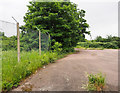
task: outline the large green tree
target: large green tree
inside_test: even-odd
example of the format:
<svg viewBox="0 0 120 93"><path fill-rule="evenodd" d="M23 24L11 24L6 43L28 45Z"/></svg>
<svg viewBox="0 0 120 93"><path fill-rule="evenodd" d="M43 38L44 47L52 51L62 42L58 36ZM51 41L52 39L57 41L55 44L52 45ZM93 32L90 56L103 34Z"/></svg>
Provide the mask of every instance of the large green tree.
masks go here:
<svg viewBox="0 0 120 93"><path fill-rule="evenodd" d="M84 20L85 14L85 12L86 11L77 9L77 5L73 3L69 2L30 2L30 5L26 6L28 7L28 10L24 17L24 19L25 25L21 27L22 31L22 37L28 36L28 32L29 34L29 40L33 35L34 34L30 35L30 34L34 32L35 33L34 35L39 36L36 34L38 34L37 30L39 29L44 33L48 32L50 34L52 41L54 41L58 42L62 44L62 48L67 51L70 51L68 50L73 49L74 45L75 47L77 43L78 42L85 37L85 34L89 34L89 31L86 31L86 28L90 27L89 26L86 22L85 18ZM34 42L34 40L33 38L31 42ZM25 37L23 40L25 41ZM37 43L36 47L38 45Z"/></svg>

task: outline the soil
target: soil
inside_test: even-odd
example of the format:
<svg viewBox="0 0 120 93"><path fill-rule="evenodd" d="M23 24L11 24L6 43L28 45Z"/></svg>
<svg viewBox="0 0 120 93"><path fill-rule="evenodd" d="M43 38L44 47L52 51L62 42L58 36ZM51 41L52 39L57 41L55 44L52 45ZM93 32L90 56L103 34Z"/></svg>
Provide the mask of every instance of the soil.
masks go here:
<svg viewBox="0 0 120 93"><path fill-rule="evenodd" d="M97 50L82 50L76 49L80 51L75 54L71 54L66 57L56 61L56 63L53 63L43 67L42 69L36 71L36 73L32 75L23 82L20 85L20 86L12 90L13 91L52 91L86 91L81 87L84 86L82 85L87 83L87 78L85 73L97 73L101 72L106 75L106 89L104 90L111 91L118 91L118 50L113 49Z"/></svg>

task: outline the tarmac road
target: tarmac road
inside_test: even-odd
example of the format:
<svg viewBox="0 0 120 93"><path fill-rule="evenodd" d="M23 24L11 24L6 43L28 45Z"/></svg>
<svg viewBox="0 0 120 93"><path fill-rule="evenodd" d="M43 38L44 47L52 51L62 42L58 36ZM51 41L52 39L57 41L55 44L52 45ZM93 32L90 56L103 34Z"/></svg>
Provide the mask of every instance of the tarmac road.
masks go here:
<svg viewBox="0 0 120 93"><path fill-rule="evenodd" d="M79 50L81 51L75 54L71 54L66 57L59 60L52 64L50 64L39 70L33 75L32 75L23 82L21 84L18 88L13 89L12 91L26 91L26 89L33 91L86 91L82 88L81 88L83 84L86 84L87 80L85 73L85 72L92 73L96 73L101 72L105 74L106 76L106 81L107 85L105 90L112 91L117 91L118 89L118 50L112 49L107 49L103 50Z"/></svg>

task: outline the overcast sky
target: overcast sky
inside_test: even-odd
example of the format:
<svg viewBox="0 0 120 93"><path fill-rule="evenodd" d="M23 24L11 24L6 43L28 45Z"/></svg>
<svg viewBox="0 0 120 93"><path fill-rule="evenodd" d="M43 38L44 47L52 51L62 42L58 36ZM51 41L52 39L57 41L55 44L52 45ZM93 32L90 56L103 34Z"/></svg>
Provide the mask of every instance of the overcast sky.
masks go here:
<svg viewBox="0 0 120 93"><path fill-rule="evenodd" d="M94 39L95 37L100 35L101 36L106 37L107 35L118 36L118 1L120 0L69 0L77 4L79 9L84 9L86 11L86 15L85 20L86 18L87 22L90 26L91 27L87 30L91 31L92 38ZM0 0L0 11L1 15L0 16L0 20L16 23L15 22L12 18L12 16L22 25L24 24L23 19L23 17L27 11L27 9L26 5L30 4L28 2L32 0ZM5 31L5 33L7 36L16 35L15 26L14 24L5 23L0 27L0 31L1 29ZM90 36L87 36L86 34L86 38L89 39L90 39ZM0 22L0 26L1 26L1 25L1 21Z"/></svg>

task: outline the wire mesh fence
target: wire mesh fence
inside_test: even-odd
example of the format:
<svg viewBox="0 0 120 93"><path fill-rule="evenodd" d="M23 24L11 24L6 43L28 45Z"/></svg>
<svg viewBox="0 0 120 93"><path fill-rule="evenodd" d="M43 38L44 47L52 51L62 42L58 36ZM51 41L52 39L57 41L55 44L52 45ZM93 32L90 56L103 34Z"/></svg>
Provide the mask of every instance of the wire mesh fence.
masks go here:
<svg viewBox="0 0 120 93"><path fill-rule="evenodd" d="M17 79L21 79L20 76L18 76L19 78L16 77L16 73L19 73L21 69L25 68L25 71L23 72L27 71L28 67L25 65L22 64L28 64L36 62L37 65L34 67L35 69L40 66L38 65L40 64L41 66L46 63L43 62L42 64L41 61L40 61L43 55L39 55L38 51L39 49L39 39L41 43L40 42L41 47L41 51L44 51L40 54L46 54L45 52L49 50L50 44L50 37L49 33L42 33L42 31L40 36L39 37L39 32L40 31L31 29L23 31L19 29L20 31L20 54L22 55L18 56L17 45L18 44L17 39L18 41L17 32L17 24L12 23L3 21L0 20L0 93L5 86L6 88L6 78L11 76L11 79L9 80L9 78L7 83L8 85L12 85L9 81L11 81L13 82L13 78L11 74L14 73L15 83ZM24 66L20 69L18 65L17 65L19 62ZM36 51L31 51L33 50L38 50ZM20 60L17 59L21 58L20 59ZM40 37L41 39L38 38ZM33 67L31 67L32 68L33 70ZM16 70L17 68L18 70ZM29 73L28 71L27 73ZM3 79L3 83L2 81ZM36 56L37 54L37 57ZM37 62L36 60L37 59ZM16 72L17 71L19 72Z"/></svg>
<svg viewBox="0 0 120 93"><path fill-rule="evenodd" d="M13 23L8 22L0 20L0 33L2 37L2 41L1 46L2 44L2 49L3 51L12 50L17 50L17 25ZM23 31L20 31L20 48L21 52L23 50L27 51L34 50L34 49L37 50L39 49L39 31L30 29L31 30L24 31L24 34ZM41 51L48 51L50 46L50 37L49 33L41 33Z"/></svg>
<svg viewBox="0 0 120 93"><path fill-rule="evenodd" d="M47 33L41 33L41 47L42 51L48 51L50 47L50 35Z"/></svg>
<svg viewBox="0 0 120 93"><path fill-rule="evenodd" d="M17 28L16 30L17 27L15 23L8 22L0 20L0 32L4 32L4 35L8 37L15 35L17 35Z"/></svg>

